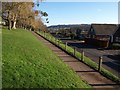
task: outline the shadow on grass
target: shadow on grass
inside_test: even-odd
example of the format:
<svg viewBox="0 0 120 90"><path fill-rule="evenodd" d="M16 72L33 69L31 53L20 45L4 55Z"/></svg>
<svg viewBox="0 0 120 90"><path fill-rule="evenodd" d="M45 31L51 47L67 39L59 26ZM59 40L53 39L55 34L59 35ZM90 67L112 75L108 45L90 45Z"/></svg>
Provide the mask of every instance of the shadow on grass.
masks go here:
<svg viewBox="0 0 120 90"><path fill-rule="evenodd" d="M84 73L91 72L98 72L94 70L89 70L91 71L74 71L79 73L80 72L86 72Z"/></svg>
<svg viewBox="0 0 120 90"><path fill-rule="evenodd" d="M63 61L66 62L81 62L79 61Z"/></svg>
<svg viewBox="0 0 120 90"><path fill-rule="evenodd" d="M91 84L89 85L96 86L118 86L120 84ZM120 88L120 87L119 86L119 88ZM115 88L115 90L116 90L116 89Z"/></svg>

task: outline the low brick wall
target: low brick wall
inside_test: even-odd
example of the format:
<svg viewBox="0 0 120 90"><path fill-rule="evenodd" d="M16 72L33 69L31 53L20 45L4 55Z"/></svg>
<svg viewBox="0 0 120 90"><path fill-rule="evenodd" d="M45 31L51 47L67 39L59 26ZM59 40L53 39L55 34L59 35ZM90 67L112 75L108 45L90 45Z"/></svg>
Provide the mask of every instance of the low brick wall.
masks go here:
<svg viewBox="0 0 120 90"><path fill-rule="evenodd" d="M89 38L85 38L85 43L89 44L100 47L105 48L107 48L109 45L109 41L105 40L101 40Z"/></svg>

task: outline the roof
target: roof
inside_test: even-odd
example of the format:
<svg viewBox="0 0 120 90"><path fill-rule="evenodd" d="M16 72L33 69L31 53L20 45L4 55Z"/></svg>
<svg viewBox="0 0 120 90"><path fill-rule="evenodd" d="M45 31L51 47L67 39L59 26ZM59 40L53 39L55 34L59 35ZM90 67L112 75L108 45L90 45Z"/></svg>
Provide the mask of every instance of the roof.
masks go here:
<svg viewBox="0 0 120 90"><path fill-rule="evenodd" d="M79 26L80 27L76 29L79 34L88 34L88 32L90 29L91 25L86 24L82 24Z"/></svg>
<svg viewBox="0 0 120 90"><path fill-rule="evenodd" d="M89 31L91 26L92 25L82 24L76 29L78 29L84 31Z"/></svg>
<svg viewBox="0 0 120 90"><path fill-rule="evenodd" d="M115 24L92 24L91 26L95 31L96 35L110 35L114 34L114 33L117 29L117 25Z"/></svg>

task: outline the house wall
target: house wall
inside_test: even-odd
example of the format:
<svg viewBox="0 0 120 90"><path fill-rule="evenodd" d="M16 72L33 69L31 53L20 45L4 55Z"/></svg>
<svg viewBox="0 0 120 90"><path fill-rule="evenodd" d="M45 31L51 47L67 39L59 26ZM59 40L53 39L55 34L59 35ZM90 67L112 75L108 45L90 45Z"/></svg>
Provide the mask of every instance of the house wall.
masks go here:
<svg viewBox="0 0 120 90"><path fill-rule="evenodd" d="M114 42L119 43L120 43L120 37L114 37Z"/></svg>
<svg viewBox="0 0 120 90"><path fill-rule="evenodd" d="M88 44L100 47L105 48L107 48L109 45L109 41L105 40L101 40L90 38L86 38L85 41L86 44Z"/></svg>
<svg viewBox="0 0 120 90"><path fill-rule="evenodd" d="M114 40L114 42L120 43L120 26L116 32L115 32L113 36Z"/></svg>
<svg viewBox="0 0 120 90"><path fill-rule="evenodd" d="M88 33L88 37L93 38L94 38L95 34L95 32L93 28L91 27Z"/></svg>
<svg viewBox="0 0 120 90"><path fill-rule="evenodd" d="M101 40L105 40L109 41L110 40L110 36L108 35L95 35L95 39Z"/></svg>

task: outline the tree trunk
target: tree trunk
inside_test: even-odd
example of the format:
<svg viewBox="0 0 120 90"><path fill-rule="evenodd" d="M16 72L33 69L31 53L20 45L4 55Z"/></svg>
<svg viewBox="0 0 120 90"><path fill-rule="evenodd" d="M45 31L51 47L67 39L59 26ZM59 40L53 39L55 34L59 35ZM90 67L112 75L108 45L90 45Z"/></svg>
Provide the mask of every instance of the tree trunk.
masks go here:
<svg viewBox="0 0 120 90"><path fill-rule="evenodd" d="M8 18L7 16L8 20L8 28L10 31L12 26L11 17L11 13L12 12L8 11Z"/></svg>
<svg viewBox="0 0 120 90"><path fill-rule="evenodd" d="M16 21L17 20L13 21L13 27L11 28L16 29Z"/></svg>
<svg viewBox="0 0 120 90"><path fill-rule="evenodd" d="M31 27L29 30L31 31Z"/></svg>
<svg viewBox="0 0 120 90"><path fill-rule="evenodd" d="M11 20L8 20L8 29L11 30L11 26L12 26Z"/></svg>

